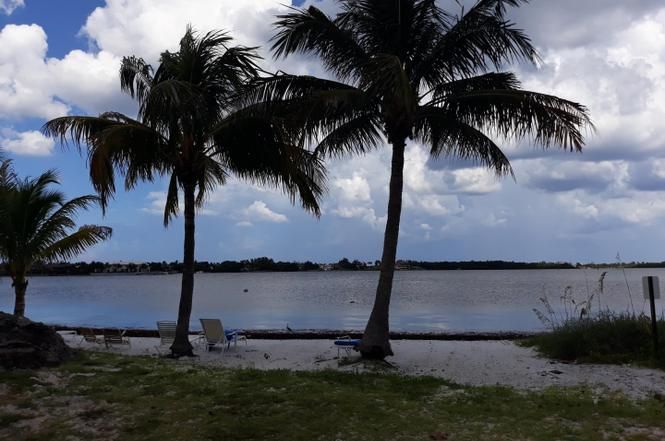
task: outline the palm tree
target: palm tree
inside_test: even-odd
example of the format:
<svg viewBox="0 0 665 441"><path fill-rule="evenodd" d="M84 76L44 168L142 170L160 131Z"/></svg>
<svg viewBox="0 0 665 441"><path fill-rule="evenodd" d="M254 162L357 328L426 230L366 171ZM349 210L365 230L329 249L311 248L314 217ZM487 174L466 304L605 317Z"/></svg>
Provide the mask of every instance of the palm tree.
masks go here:
<svg viewBox="0 0 665 441"><path fill-rule="evenodd" d="M222 32L210 32L200 37L188 27L177 52L164 52L155 71L144 60L134 57L124 57L120 70L121 88L139 102L137 119L114 112L103 113L98 117L76 116L58 118L45 124L43 130L45 134L59 137L63 143L71 139L80 149L82 144L88 144L90 177L104 204L114 194L114 173L118 170L123 176L126 190L134 188L139 181L152 181L157 177L169 175L169 183L164 218L165 227L179 211L179 190L184 196L184 250L182 284L175 341L171 348L173 356L194 355L188 338L194 283L195 224L195 209L202 206L208 193L231 175L257 183L279 187L290 196L293 203L298 196L304 208L320 215L317 199L322 192L323 170L321 163L313 154L293 143L290 134L280 129L279 122L262 112L250 109L236 109L232 103L248 81L255 78L259 71L255 62L258 57L252 48L229 45L232 39Z"/></svg>
<svg viewBox="0 0 665 441"><path fill-rule="evenodd" d="M80 227L76 232L69 232L76 227L75 216L77 212L99 202L99 197L91 195L83 196L67 201L62 192L50 190L48 186L59 183L55 171L48 171L37 178L20 180L12 176L9 185L0 190L0 260L5 261L15 292L15 300L14 315L21 317L25 312L25 295L28 285L27 274L35 262L53 262L71 259L92 246L111 237L111 229L105 226L87 225Z"/></svg>
<svg viewBox="0 0 665 441"><path fill-rule="evenodd" d="M519 61L537 64L539 58L527 35L506 18L507 7L517 7L527 0L480 0L471 8L455 16L441 9L435 0L338 0L341 11L332 17L312 6L278 16L272 50L277 58L296 53L318 56L335 80L280 74L261 81L246 98L246 102L262 102L291 113L292 122L322 156L364 153L387 142L392 148L388 209L379 279L374 306L363 335L360 350L365 357L382 358L392 353L389 341L389 310L402 204L404 155L407 139L427 145L433 158L443 156L460 157L488 167L499 175L513 174L510 162L493 139L514 140L529 138L542 147L558 146L579 152L584 144L583 128L592 127L586 107L554 96L523 90L515 74L500 70L505 63Z"/></svg>

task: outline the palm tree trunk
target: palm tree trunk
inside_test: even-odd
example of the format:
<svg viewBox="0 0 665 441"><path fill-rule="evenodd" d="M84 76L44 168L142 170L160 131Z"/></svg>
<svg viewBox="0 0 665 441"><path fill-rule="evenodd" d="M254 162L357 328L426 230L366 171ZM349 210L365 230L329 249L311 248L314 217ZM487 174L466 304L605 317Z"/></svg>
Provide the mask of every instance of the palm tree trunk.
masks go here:
<svg viewBox="0 0 665 441"><path fill-rule="evenodd" d="M184 250L181 292L175 338L174 342L170 348L174 357L187 356L194 356L193 352L193 348L189 340L189 328L192 305L194 285L194 265L195 243L195 185L191 184L184 185Z"/></svg>
<svg viewBox="0 0 665 441"><path fill-rule="evenodd" d="M365 329L359 349L364 358L382 359L393 354L389 339L389 310L398 241L402 201L405 140L403 139L393 142L393 149L387 218L384 239L383 251L380 269L380 275L374 305L368 322Z"/></svg>
<svg viewBox="0 0 665 441"><path fill-rule="evenodd" d="M12 283L14 287L15 293L15 300L14 315L18 317L23 317L25 314L25 294L27 289L28 283L23 274L14 278Z"/></svg>

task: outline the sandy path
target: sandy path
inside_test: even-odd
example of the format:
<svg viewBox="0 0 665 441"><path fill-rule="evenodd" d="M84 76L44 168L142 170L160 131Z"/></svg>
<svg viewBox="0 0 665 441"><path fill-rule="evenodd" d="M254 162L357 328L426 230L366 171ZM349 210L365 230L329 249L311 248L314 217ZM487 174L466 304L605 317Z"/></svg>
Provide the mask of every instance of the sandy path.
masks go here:
<svg viewBox="0 0 665 441"><path fill-rule="evenodd" d="M522 389L539 389L551 386L572 386L586 384L623 392L632 397L639 398L655 393L665 394L665 372L627 366L562 364L538 357L532 349L520 347L509 341L424 341L401 340L392 342L395 355L387 360L401 373L407 375L428 375L443 378L460 384L479 385L504 385ZM330 369L349 371L363 370L360 364L340 365L331 340L250 340L246 346L243 342L223 353L219 350L206 353L203 347L197 347L198 358L179 362L229 367L247 367L261 369L315 370ZM132 355L153 355L159 353L157 346L160 340L152 338L131 338L131 348L119 348L112 351ZM71 346L79 346L80 337L65 336ZM101 346L82 344L85 349L106 350ZM161 352L168 353L168 347L162 347Z"/></svg>

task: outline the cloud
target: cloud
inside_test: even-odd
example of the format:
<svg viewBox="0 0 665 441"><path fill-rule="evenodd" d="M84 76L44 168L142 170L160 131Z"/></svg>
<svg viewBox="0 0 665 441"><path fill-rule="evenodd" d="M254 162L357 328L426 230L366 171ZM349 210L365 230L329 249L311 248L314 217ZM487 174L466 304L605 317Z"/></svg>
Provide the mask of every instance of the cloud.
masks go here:
<svg viewBox="0 0 665 441"><path fill-rule="evenodd" d="M48 156L52 154L55 143L52 139L46 137L37 131L16 132L10 129L3 129L0 138L0 147L5 150L13 153L17 155L34 156Z"/></svg>
<svg viewBox="0 0 665 441"><path fill-rule="evenodd" d="M25 117L51 118L65 114L70 109L67 105L57 100L48 89L52 83L45 62L45 58L47 47L45 32L39 25L7 25L0 32L0 118L17 119Z"/></svg>
<svg viewBox="0 0 665 441"><path fill-rule="evenodd" d="M161 52L167 49L175 49L187 26L191 24L201 33L221 29L227 31L236 41L249 46L266 46L273 30L270 24L274 21L277 14L286 10L285 6L273 0L256 0L248 1L226 0L200 0L193 2L186 0L107 0L105 5L97 8L91 13L83 27L83 32L102 50L121 55L135 54L145 58L151 62L156 62Z"/></svg>
<svg viewBox="0 0 665 441"><path fill-rule="evenodd" d="M451 195L444 195L428 194L426 195L418 196L412 203L417 208L430 215L442 217L450 215L462 213L465 208L461 205L457 196Z"/></svg>
<svg viewBox="0 0 665 441"><path fill-rule="evenodd" d="M358 207L341 206L333 210L332 213L344 219L351 219L355 218L360 219L368 224L372 227L378 230L382 229L384 227L386 220L386 216L378 217L374 209L369 207L357 206Z"/></svg>
<svg viewBox="0 0 665 441"><path fill-rule="evenodd" d="M653 192L649 193L633 192L621 197L602 199L591 198L583 192L573 192L562 194L557 197L559 203L568 210L585 219L607 223L611 222L617 227L629 225L636 226L650 226L657 222L665 220L665 192Z"/></svg>
<svg viewBox="0 0 665 441"><path fill-rule="evenodd" d="M537 46L558 48L602 45L608 37L608 33L615 30L624 28L626 24L658 11L663 5L661 0L604 0L596 1L559 0L543 2L532 2L519 8L511 9L509 13L512 19L531 36Z"/></svg>
<svg viewBox="0 0 665 441"><path fill-rule="evenodd" d="M19 7L24 7L25 5L24 0L0 0L0 11L6 15L10 15Z"/></svg>
<svg viewBox="0 0 665 441"><path fill-rule="evenodd" d="M270 222L279 223L283 223L288 222L288 218L284 215L273 211L267 206L265 202L256 200L250 206L245 209L244 213L249 219L260 220Z"/></svg>
<svg viewBox="0 0 665 441"><path fill-rule="evenodd" d="M452 171L452 187L456 193L463 193L480 195L495 192L501 190L501 183L499 179L491 174L487 169L481 168L467 168Z"/></svg>
<svg viewBox="0 0 665 441"><path fill-rule="evenodd" d="M82 35L88 37L91 49L87 51L73 50L61 58L47 58L47 35L40 25L6 25L0 32L0 118L16 120L23 118L49 119L67 114L76 108L90 114L111 110L132 114L136 108L132 101L120 91L118 69L123 56L138 55L154 65L164 50L175 50L188 24L193 24L200 33L220 29L229 32L236 44L261 47L260 51L264 58L261 62L267 69L276 70L281 64L273 61L266 46L274 30L269 25L278 13L285 10L284 6L272 0L235 1L229 0L201 0L195 3L185 0L108 0L105 5L97 8L91 13L82 29ZM289 71L316 73L321 71L315 60L281 62Z"/></svg>
<svg viewBox="0 0 665 441"><path fill-rule="evenodd" d="M144 212L152 214L160 215L164 215L164 208L166 204L167 194L168 193L159 191L160 192L149 192L146 197L149 201L149 206L140 209Z"/></svg>
<svg viewBox="0 0 665 441"><path fill-rule="evenodd" d="M651 159L646 161L634 163L630 165L629 173L630 173L629 184L631 188L641 191L665 191L665 159Z"/></svg>
<svg viewBox="0 0 665 441"><path fill-rule="evenodd" d="M352 178L339 178L335 180L334 184L340 191L341 198L350 202L371 202L371 193L369 184L366 178L360 175L360 172L355 172Z"/></svg>
<svg viewBox="0 0 665 441"><path fill-rule="evenodd" d="M121 58L108 52L102 51L94 54L76 50L69 53L62 59L46 58L47 46L47 37L41 26L33 25L7 25L0 32L0 118L15 120L26 118L50 119L68 114L73 106L93 114L112 109L123 111L130 111L134 108L129 99L120 93L118 73Z"/></svg>
<svg viewBox="0 0 665 441"><path fill-rule="evenodd" d="M556 161L544 159L518 161L521 172L518 178L525 178L525 184L534 188L554 193L576 190L583 190L595 193L606 191L620 192L626 188L630 179L629 163L625 161L607 161L593 162L571 161Z"/></svg>

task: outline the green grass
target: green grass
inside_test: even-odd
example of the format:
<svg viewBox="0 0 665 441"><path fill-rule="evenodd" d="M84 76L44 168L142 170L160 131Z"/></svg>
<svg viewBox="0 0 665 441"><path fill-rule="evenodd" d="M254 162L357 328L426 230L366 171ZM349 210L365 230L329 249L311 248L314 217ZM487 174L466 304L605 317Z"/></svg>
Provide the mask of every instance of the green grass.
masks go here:
<svg viewBox="0 0 665 441"><path fill-rule="evenodd" d="M328 371L304 373L211 368L149 358L93 353L55 369L3 374L0 390L0 439L24 440L77 439L144 441L157 440L415 440L441 439L456 440L661 440L665 435L665 403L658 397L633 402L619 394L607 393L601 396L590 388L552 389L536 392L526 392L500 387L462 387L434 378L413 378L384 373L357 374Z"/></svg>
<svg viewBox="0 0 665 441"><path fill-rule="evenodd" d="M632 363L644 366L665 369L665 320L658 320L659 346L658 357L654 352L650 318L643 316L635 316L628 314L622 314L618 315L606 313L590 319L569 320L558 326L551 332L534 337L522 342L527 346L531 346L545 356L556 359L570 361L619 364Z"/></svg>

